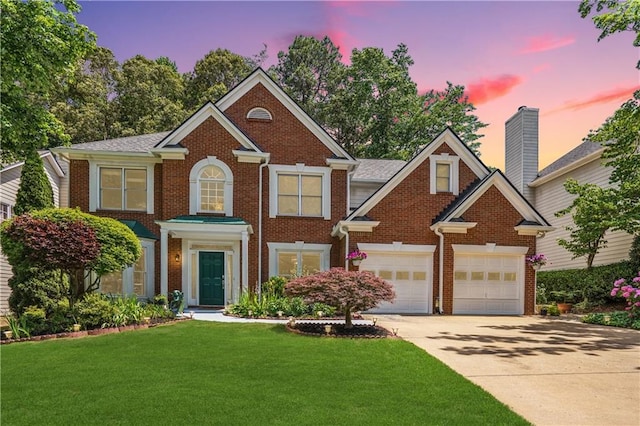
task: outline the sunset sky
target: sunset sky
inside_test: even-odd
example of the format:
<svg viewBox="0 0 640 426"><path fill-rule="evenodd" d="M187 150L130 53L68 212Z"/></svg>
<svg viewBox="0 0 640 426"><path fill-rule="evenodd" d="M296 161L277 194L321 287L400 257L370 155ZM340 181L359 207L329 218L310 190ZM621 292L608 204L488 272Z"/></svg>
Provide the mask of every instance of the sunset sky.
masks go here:
<svg viewBox="0 0 640 426"><path fill-rule="evenodd" d="M447 81L464 85L481 121L489 123L481 140L482 159L487 165L504 168L504 122L522 105L540 108L540 169L582 142L590 129L595 129L640 87L640 75L635 66L640 50L632 45L633 33L617 33L597 43L599 33L590 19L581 19L577 11L579 2L457 1L331 2L326 1L190 2L166 1L159 2L99 1L84 1L78 19L98 35L98 44L111 49L121 62L139 53L150 58L167 56L176 62L180 72L187 72L210 50L225 48L244 56L254 55L266 45L269 56L265 68L277 62L277 53L290 45L296 35L329 36L340 49L347 63L352 48L381 47L387 55L400 43L406 43L415 62L410 72L420 91L445 88Z"/></svg>

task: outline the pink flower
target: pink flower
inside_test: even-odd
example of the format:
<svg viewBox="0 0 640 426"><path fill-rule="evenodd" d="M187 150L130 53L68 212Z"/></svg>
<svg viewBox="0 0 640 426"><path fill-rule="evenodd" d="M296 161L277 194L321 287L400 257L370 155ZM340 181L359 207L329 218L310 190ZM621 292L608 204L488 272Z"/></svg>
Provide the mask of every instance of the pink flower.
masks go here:
<svg viewBox="0 0 640 426"><path fill-rule="evenodd" d="M621 287L619 286L623 284L623 282L624 284L626 280L624 278L620 278L622 279L619 279L614 282L614 286L617 287Z"/></svg>
<svg viewBox="0 0 640 426"><path fill-rule="evenodd" d="M611 296L616 296L618 292L619 289L618 288L614 288L611 292Z"/></svg>

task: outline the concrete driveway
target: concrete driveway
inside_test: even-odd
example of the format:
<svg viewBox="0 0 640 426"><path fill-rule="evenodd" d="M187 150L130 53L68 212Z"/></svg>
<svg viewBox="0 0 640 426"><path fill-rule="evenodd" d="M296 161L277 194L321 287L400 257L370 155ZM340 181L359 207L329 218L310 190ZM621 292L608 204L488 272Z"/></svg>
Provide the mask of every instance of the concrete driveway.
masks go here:
<svg viewBox="0 0 640 426"><path fill-rule="evenodd" d="M389 329L396 329L399 336L423 349L490 393L535 425L640 425L640 331L584 324L574 321L537 317L416 316L376 315L379 324Z"/></svg>

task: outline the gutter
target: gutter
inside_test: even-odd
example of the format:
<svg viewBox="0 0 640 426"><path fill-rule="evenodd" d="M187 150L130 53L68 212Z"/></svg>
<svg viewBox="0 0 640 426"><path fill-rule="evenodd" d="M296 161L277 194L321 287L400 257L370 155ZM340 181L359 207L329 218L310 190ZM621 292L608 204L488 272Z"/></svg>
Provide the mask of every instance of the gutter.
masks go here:
<svg viewBox="0 0 640 426"><path fill-rule="evenodd" d="M258 222L258 270L257 285L258 293L261 294L261 288L260 284L262 271L262 236L263 228L262 224L263 220L263 170L269 163L270 158L266 158L264 163L260 164L259 169L259 199Z"/></svg>
<svg viewBox="0 0 640 426"><path fill-rule="evenodd" d="M434 232L439 238L439 296L438 294L439 305L437 310L439 315L443 313L443 269L444 259L443 254L444 246L444 236L440 229L443 229L439 227L434 230Z"/></svg>

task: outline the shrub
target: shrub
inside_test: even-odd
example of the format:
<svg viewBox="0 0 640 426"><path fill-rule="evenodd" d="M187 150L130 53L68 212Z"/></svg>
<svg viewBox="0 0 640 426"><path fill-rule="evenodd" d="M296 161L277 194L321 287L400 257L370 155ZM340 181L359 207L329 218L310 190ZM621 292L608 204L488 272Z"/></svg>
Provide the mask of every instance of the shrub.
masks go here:
<svg viewBox="0 0 640 426"><path fill-rule="evenodd" d="M25 329L29 330L30 334L35 335L45 334L50 328L47 323L45 310L39 307L35 306L28 306L20 317L20 319L23 324Z"/></svg>
<svg viewBox="0 0 640 426"><path fill-rule="evenodd" d="M558 307L556 304L552 304L547 307L548 315L553 316L559 316L560 314L560 312Z"/></svg>
<svg viewBox="0 0 640 426"><path fill-rule="evenodd" d="M637 274L630 261L624 261L615 264L600 266L596 266L589 269L574 269L551 271L538 271L537 276L538 290L543 288L547 296L553 291L567 291L577 293L577 300L588 300L590 303L598 305L613 302L615 299L611 295L611 283L621 277L630 279Z"/></svg>
<svg viewBox="0 0 640 426"><path fill-rule="evenodd" d="M640 330L640 319L633 319L624 311L616 311L609 313L590 313L582 317L582 322L591 324L595 324L634 329Z"/></svg>
<svg viewBox="0 0 640 426"><path fill-rule="evenodd" d="M16 202L14 206L14 214L20 215L28 212L45 208L50 208L54 207L53 194L52 188L44 167L43 161L38 152L33 151L28 154L22 169L20 185L16 197Z"/></svg>
<svg viewBox="0 0 640 426"><path fill-rule="evenodd" d="M353 327L351 315L352 311L372 309L384 301L392 302L396 296L391 284L369 272L361 271L349 271L339 268L333 268L329 270L291 280L285 287L285 293L291 297L303 297L306 303L325 303L338 309L345 314L345 328Z"/></svg>
<svg viewBox="0 0 640 426"><path fill-rule="evenodd" d="M635 271L640 271L640 234L634 237L630 250L629 255L630 262L632 267Z"/></svg>
<svg viewBox="0 0 640 426"><path fill-rule="evenodd" d="M57 308L59 300L65 299L68 291L68 281L65 276L61 282L59 271L46 271L33 268L22 270L13 268L14 275L9 279L8 284L12 291L9 297L9 307L17 316L21 315L28 306L35 306L44 309L48 316L52 314Z"/></svg>
<svg viewBox="0 0 640 426"><path fill-rule="evenodd" d="M116 312L114 305L111 302L108 297L99 293L88 293L75 305L76 313L76 319L78 323L82 325L87 329L93 329L102 327L111 324L113 320L113 317Z"/></svg>
<svg viewBox="0 0 640 426"><path fill-rule="evenodd" d="M625 286L626 281L624 278L614 281L614 287L611 292L611 296L616 296L623 297L627 302L627 309L629 317L635 317L640 318L640 271L637 276L633 278L632 283L634 284L626 284Z"/></svg>
<svg viewBox="0 0 640 426"><path fill-rule="evenodd" d="M262 296L266 294L270 296L284 297L284 288L287 282L287 278L278 276L270 277L269 280L261 284L261 290Z"/></svg>

